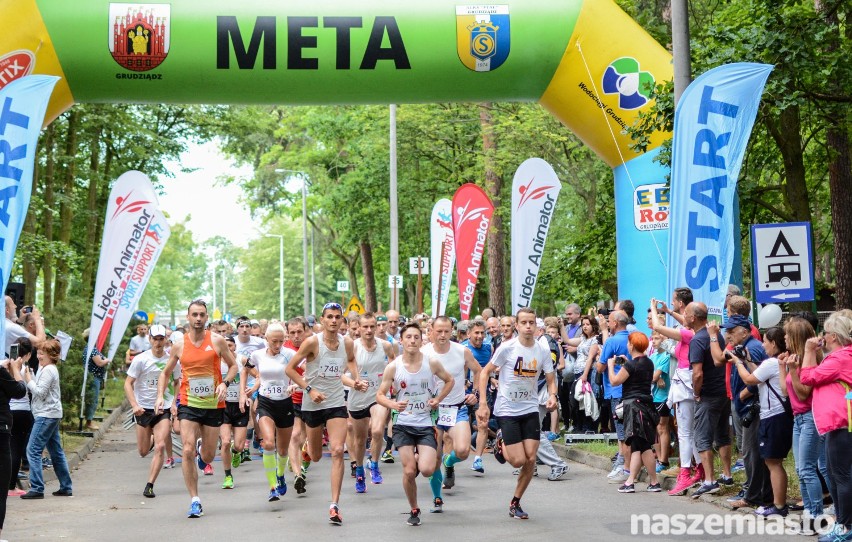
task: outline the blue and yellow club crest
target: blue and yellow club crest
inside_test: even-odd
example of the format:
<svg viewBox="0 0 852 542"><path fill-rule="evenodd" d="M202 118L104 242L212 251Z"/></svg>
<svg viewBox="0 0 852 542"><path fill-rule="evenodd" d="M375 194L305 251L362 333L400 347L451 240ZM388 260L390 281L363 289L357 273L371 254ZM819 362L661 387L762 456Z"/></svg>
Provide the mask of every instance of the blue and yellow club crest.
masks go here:
<svg viewBox="0 0 852 542"><path fill-rule="evenodd" d="M481 72L491 71L501 66L508 57L510 49L510 32L509 5L472 5L470 6L456 6L457 36L457 52L462 63L471 70Z"/></svg>

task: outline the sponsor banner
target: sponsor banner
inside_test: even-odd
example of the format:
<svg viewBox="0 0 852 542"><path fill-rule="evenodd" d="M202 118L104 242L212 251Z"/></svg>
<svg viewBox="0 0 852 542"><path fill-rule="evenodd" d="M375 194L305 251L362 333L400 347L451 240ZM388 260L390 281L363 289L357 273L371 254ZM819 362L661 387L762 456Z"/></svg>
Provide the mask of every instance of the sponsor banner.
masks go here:
<svg viewBox="0 0 852 542"><path fill-rule="evenodd" d="M109 351L107 357L111 360L123 338L124 333L133 313L136 309L157 262L170 235L170 230L166 218L160 210L156 209L153 213L153 217L149 223L139 248L136 259L128 275L128 279L123 291L119 305L120 310L116 314L110 335ZM151 316L146 314L145 322L151 323Z"/></svg>
<svg viewBox="0 0 852 542"><path fill-rule="evenodd" d="M736 240L739 231L734 208L737 181L743 157L756 115L764 85L772 69L771 65L748 63L736 63L717 67L703 74L687 87L678 104L675 115L671 184L671 227L669 249L668 290L683 286L691 287L695 299L706 303L710 314L721 317L737 249Z"/></svg>
<svg viewBox="0 0 852 542"><path fill-rule="evenodd" d="M112 340L113 326L117 327L120 337L135 309L135 304L141 295L140 287L148 279L140 271L150 274L153 267L151 259L161 251L160 239L168 236L168 227L158 211L158 202L152 186L147 176L137 171L129 171L120 176L112 188L107 207L98 269L94 293L88 345L90 351L94 346L104 353L107 338L111 338L109 346L110 358L117 347ZM143 267L139 258L144 250L148 250ZM159 248L151 252L152 243Z"/></svg>
<svg viewBox="0 0 852 542"><path fill-rule="evenodd" d="M546 238L555 209L557 199L562 185L552 167L545 161L539 158L530 158L522 163L515 174L512 187L511 254L512 314L521 308L531 306L536 283L543 256Z"/></svg>
<svg viewBox="0 0 852 542"><path fill-rule="evenodd" d="M652 184L637 186L634 190L634 227L639 231L667 230L669 226L669 186L664 183L652 183Z"/></svg>
<svg viewBox="0 0 852 542"><path fill-rule="evenodd" d="M27 76L14 80L0 89L0 266L0 290L5 292L13 265L16 250L32 194L32 183L38 139L50 97L58 78L50 76ZM4 341L5 353L5 318L0 318L0 340Z"/></svg>
<svg viewBox="0 0 852 542"><path fill-rule="evenodd" d="M458 261L457 280L458 284L461 319L465 320L469 318L479 272L485 249L486 240L494 209L492 202L484 191L472 182L461 186L454 195L452 202L455 251Z"/></svg>
<svg viewBox="0 0 852 542"><path fill-rule="evenodd" d="M430 262L431 286L431 315L437 316L445 313L456 258L452 214L452 201L445 198L435 203L432 211L430 226L431 244L430 248L431 256Z"/></svg>

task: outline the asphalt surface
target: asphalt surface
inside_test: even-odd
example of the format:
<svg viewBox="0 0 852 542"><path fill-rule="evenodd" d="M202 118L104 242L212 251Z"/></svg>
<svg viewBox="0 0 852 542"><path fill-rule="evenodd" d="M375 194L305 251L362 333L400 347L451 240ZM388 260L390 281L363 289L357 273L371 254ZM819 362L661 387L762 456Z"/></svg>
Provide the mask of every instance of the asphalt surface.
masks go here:
<svg viewBox="0 0 852 542"><path fill-rule="evenodd" d="M616 485L607 483L603 472L572 462L570 472L560 481L546 481L547 467L539 467L542 476L533 480L521 504L531 517L525 521L510 518L507 511L516 480L509 465L499 465L490 454L485 457L485 475L470 472L470 460L457 465L456 487L445 491L443 514L428 514L432 496L427 481L418 477L419 504L423 510L421 527L407 527L408 506L401 486L401 463L382 464L384 485L368 485L366 494L356 494L347 468L340 505L344 523L341 528L327 524L330 457L310 467L306 495L297 496L289 475L289 491L279 502L269 503L260 457L234 470L235 489L222 490L222 466L217 457L214 476L199 476L199 490L205 513L199 520L186 518L189 502L179 464L175 469L162 471L155 486L156 499L142 498L150 459L137 457L134 433L119 426L111 429L80 467L72 472L74 497L54 497L49 494L58 488L57 481L47 483L45 500L26 501L10 496L2 538L13 541L26 540L108 541L125 540L221 541L294 539L320 541L341 537L353 542L410 537L449 540L545 540L556 536L578 540L613 540L648 539L652 535L631 534L631 514L694 514L737 515L712 505L682 497L645 493L645 483L636 483L636 494L619 494ZM706 535L677 537L692 540L730 539L781 540L783 536ZM659 533L654 538L672 539Z"/></svg>

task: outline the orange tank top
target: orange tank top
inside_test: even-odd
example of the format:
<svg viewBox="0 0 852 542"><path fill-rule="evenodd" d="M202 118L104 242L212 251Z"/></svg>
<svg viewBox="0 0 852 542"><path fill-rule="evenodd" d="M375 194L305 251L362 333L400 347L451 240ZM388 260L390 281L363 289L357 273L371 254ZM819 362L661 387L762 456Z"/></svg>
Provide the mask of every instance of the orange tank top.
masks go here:
<svg viewBox="0 0 852 542"><path fill-rule="evenodd" d="M221 360L212 343L211 332L206 330L202 344L197 348L187 335L183 343L183 350L180 359L181 370L180 393L180 404L196 408L213 409L226 407L224 401L217 401L216 388L222 380L220 369Z"/></svg>

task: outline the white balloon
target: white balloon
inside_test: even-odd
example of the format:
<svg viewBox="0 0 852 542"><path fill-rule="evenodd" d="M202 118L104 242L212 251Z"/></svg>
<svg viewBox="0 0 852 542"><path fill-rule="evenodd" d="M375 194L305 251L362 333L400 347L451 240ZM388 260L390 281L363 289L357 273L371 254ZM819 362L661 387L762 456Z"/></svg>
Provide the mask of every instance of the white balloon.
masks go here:
<svg viewBox="0 0 852 542"><path fill-rule="evenodd" d="M781 307L775 304L766 304L759 310L759 323L761 328L764 329L778 325L781 321L782 317L782 311Z"/></svg>

